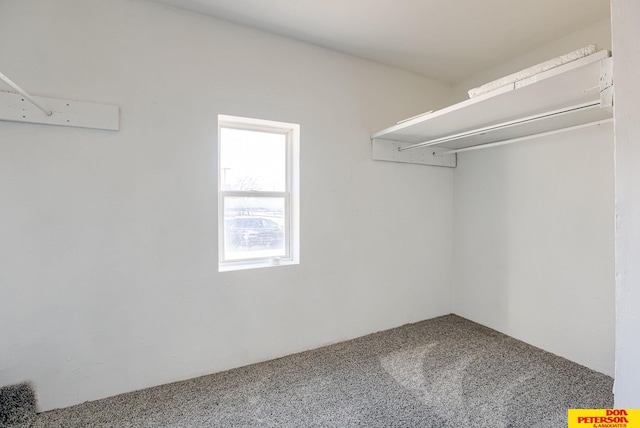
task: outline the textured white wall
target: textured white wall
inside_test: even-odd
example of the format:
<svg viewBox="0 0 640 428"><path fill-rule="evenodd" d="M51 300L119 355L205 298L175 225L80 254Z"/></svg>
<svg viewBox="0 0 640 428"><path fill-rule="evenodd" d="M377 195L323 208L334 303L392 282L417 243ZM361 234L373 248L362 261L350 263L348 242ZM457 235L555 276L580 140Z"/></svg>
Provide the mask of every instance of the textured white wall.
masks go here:
<svg viewBox="0 0 640 428"><path fill-rule="evenodd" d="M614 375L614 261L613 134L611 124L554 137L460 154L455 175L454 270L453 300L455 313L606 374Z"/></svg>
<svg viewBox="0 0 640 428"><path fill-rule="evenodd" d="M451 312L449 285L452 253L452 170L371 161L369 135L401 119L443 105L449 95L449 87L417 75L142 0L11 0L0 2L0 47L3 72L33 94L120 105L121 132L115 132L0 122L0 385L32 380L41 411L252 363ZM218 113L301 123L301 265L224 273L217 273L216 141Z"/></svg>
<svg viewBox="0 0 640 428"><path fill-rule="evenodd" d="M614 199L613 127L605 126L484 150L459 154L454 180L454 259L453 304L455 313L609 375L614 373L615 304L614 299ZM467 89L592 43L611 49L610 21L606 19L546 46L541 47L456 85L453 96L461 99L468 98Z"/></svg>
<svg viewBox="0 0 640 428"><path fill-rule="evenodd" d="M615 115L616 209L616 361L615 404L616 408L640 408L640 343L638 339L640 332L640 222L640 126L638 119L640 112L639 96L640 87L640 3L634 0L612 0L613 45L615 54L614 69Z"/></svg>

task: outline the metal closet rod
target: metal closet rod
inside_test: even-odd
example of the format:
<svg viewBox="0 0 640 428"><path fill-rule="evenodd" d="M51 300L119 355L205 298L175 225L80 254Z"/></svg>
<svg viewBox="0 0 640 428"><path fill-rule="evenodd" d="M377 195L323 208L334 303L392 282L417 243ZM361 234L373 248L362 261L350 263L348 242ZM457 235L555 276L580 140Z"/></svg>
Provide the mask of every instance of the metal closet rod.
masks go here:
<svg viewBox="0 0 640 428"><path fill-rule="evenodd" d="M438 153L434 152L434 156L441 156L463 152L499 146L541 137L553 135L599 125L613 122L613 118L609 118L563 128L529 135L495 142L493 143L488 143L464 148L451 150Z"/></svg>
<svg viewBox="0 0 640 428"><path fill-rule="evenodd" d="M575 105L568 107L518 119L484 127L448 136L426 141L421 143L417 143L412 145L398 148L398 151L404 151L436 145L476 135L484 134L488 132L504 129L522 124L534 122L552 117L559 116L575 112L600 106L600 100Z"/></svg>
<svg viewBox="0 0 640 428"><path fill-rule="evenodd" d="M19 93L26 99L48 116L52 116L53 112L44 108L36 101L24 90L6 76L0 72L0 80L4 81L6 84Z"/></svg>

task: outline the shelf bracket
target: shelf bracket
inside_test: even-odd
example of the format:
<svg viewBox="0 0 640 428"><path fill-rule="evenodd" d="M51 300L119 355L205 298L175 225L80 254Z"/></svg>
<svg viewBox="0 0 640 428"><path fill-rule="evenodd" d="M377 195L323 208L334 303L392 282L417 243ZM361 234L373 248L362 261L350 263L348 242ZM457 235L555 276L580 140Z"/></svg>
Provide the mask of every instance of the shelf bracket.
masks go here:
<svg viewBox="0 0 640 428"><path fill-rule="evenodd" d="M372 156L373 160L396 162L455 168L457 164L457 159L455 154L440 155L449 149L436 147L424 147L423 150L401 151L399 149L412 145L410 143L374 138L372 141Z"/></svg>
<svg viewBox="0 0 640 428"><path fill-rule="evenodd" d="M6 84L23 96L26 100L30 102L48 116L50 116L53 114L52 111L46 109L36 101L24 90L14 82L1 72L0 74L0 80L4 81Z"/></svg>
<svg viewBox="0 0 640 428"><path fill-rule="evenodd" d="M0 91L0 120L86 128L110 130L119 130L119 110L118 106L36 96L32 96L0 72L0 79L18 93Z"/></svg>
<svg viewBox="0 0 640 428"><path fill-rule="evenodd" d="M613 102L614 104L613 95L614 94L613 87L613 60L610 56L609 58L603 59L600 63L600 79L599 83L600 91L600 107L612 113L613 113Z"/></svg>

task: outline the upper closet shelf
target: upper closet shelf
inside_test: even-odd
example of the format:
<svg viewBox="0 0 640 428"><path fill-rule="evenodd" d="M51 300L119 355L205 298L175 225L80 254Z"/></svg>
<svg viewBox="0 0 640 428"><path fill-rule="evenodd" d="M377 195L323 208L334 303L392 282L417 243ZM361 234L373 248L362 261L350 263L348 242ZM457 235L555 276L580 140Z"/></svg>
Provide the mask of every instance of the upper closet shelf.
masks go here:
<svg viewBox="0 0 640 428"><path fill-rule="evenodd" d="M612 63L609 52L604 50L579 59L437 111L418 116L376 133L372 135L373 160L380 160L452 167L456 166L455 152L498 145L605 123L612 120Z"/></svg>

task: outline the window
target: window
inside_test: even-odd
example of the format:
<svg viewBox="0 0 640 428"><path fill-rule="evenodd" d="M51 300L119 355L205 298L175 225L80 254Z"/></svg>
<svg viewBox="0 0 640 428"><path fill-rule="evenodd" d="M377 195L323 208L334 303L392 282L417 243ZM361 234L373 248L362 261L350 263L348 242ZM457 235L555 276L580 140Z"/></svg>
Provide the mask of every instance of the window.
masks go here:
<svg viewBox="0 0 640 428"><path fill-rule="evenodd" d="M218 173L219 193L219 271L299 263L299 125L279 122L220 115L218 119L219 129Z"/></svg>

